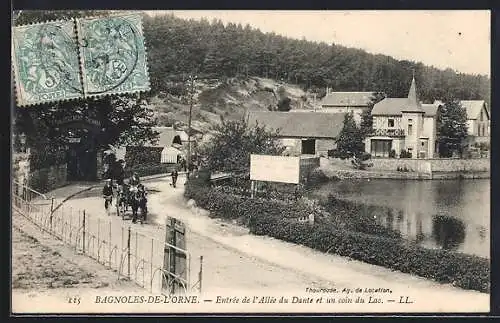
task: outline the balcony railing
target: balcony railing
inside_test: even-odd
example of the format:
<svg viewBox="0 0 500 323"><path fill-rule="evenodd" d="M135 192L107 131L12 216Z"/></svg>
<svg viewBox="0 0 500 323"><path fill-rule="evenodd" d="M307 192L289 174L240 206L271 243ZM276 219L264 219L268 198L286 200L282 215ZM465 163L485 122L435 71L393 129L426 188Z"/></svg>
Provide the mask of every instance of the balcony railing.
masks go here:
<svg viewBox="0 0 500 323"><path fill-rule="evenodd" d="M404 129L374 129L372 133L372 136L383 136L396 137L400 137L405 136L405 132Z"/></svg>

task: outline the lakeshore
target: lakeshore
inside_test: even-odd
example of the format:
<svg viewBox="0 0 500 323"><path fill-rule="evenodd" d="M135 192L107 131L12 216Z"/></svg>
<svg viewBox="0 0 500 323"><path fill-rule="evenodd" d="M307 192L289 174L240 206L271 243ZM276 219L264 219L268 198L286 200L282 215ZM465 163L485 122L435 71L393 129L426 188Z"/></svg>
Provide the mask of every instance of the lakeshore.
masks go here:
<svg viewBox="0 0 500 323"><path fill-rule="evenodd" d="M437 159L417 160L395 159L372 159L373 166L365 170L358 170L353 168L350 164L349 160L344 160L329 158L321 158L319 168L328 179L383 179L406 180L435 180L458 179L487 179L491 178L490 167L490 161L485 159ZM398 169L404 169L404 171L398 171Z"/></svg>

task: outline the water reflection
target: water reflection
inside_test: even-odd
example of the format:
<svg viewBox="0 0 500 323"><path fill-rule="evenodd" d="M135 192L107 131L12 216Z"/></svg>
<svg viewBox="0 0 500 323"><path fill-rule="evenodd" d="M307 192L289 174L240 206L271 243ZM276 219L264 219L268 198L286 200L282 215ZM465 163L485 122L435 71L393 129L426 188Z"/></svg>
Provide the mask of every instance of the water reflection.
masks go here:
<svg viewBox="0 0 500 323"><path fill-rule="evenodd" d="M438 245L444 249L449 250L456 250L460 244L464 242L466 234L465 231L465 224L459 219L448 216L440 215L435 215L433 218L433 229L432 234L434 239Z"/></svg>
<svg viewBox="0 0 500 323"><path fill-rule="evenodd" d="M490 214L490 180L460 180L430 181L362 180L360 181L341 181L327 183L317 188L312 194L323 196L333 194L341 198L358 201L371 205L386 206L381 209L368 206L366 210L373 214L379 224L397 230L407 239L414 241L427 248L440 248L477 255L489 258L490 251L489 240Z"/></svg>

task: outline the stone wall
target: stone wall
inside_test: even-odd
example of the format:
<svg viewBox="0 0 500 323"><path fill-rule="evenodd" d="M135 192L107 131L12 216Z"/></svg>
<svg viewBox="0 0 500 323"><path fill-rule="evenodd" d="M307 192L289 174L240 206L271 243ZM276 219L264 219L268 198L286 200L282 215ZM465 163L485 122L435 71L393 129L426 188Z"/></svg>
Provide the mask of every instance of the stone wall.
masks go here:
<svg viewBox="0 0 500 323"><path fill-rule="evenodd" d="M405 168L410 172L417 172L427 168L426 164L430 164L431 172L486 172L490 171L490 159L483 158L479 159L400 159L378 158L373 158L372 161L374 170L381 170L396 171L400 168Z"/></svg>
<svg viewBox="0 0 500 323"><path fill-rule="evenodd" d="M62 165L57 165L47 168L36 170L31 171L29 176L28 185L32 188L42 193L45 193L55 189L63 186L67 184L67 164L60 164Z"/></svg>
<svg viewBox="0 0 500 323"><path fill-rule="evenodd" d="M321 169L328 178L368 178L401 179L456 179L460 178L465 179L483 179L490 178L490 160L485 158L479 159L402 159L374 158L370 160L374 165L366 170L357 170L353 169L349 159L343 160L335 158L321 159ZM398 171L398 167L406 170L402 171Z"/></svg>

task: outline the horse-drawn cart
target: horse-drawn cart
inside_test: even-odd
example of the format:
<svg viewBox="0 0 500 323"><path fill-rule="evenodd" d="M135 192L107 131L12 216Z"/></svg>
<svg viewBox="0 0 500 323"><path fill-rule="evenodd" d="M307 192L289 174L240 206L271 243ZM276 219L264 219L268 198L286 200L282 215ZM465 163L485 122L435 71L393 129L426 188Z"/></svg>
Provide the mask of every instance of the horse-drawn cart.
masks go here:
<svg viewBox="0 0 500 323"><path fill-rule="evenodd" d="M147 193L144 186L140 185L136 186L124 185L118 187L117 194L117 198L116 205L117 215L122 217L123 221L128 213L129 215L129 219L131 218L133 223L135 223L139 220L141 224L145 222L147 217ZM127 211L130 209L131 210L131 214ZM140 209L140 217L138 217Z"/></svg>

